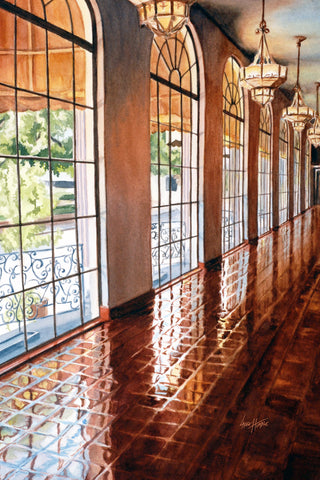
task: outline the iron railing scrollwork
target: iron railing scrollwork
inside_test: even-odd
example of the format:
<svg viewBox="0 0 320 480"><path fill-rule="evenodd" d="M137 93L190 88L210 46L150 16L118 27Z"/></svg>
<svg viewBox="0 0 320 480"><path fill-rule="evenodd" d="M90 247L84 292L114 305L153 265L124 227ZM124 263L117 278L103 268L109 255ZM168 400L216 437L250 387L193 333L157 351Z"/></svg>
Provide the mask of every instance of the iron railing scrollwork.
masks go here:
<svg viewBox="0 0 320 480"><path fill-rule="evenodd" d="M54 265L54 275L52 275L52 249L41 249L34 251L23 252L23 269L24 303L23 298L21 275L21 255L17 252L0 254L0 327L6 325L21 323L24 319L24 313L27 320L34 320L38 318L47 316L52 309L54 299L57 313L79 310L81 302L80 297L80 287L78 273L78 251L80 256L79 261L80 268L82 268L82 244L78 250L75 245L55 248Z"/></svg>
<svg viewBox="0 0 320 480"><path fill-rule="evenodd" d="M158 244L160 239L160 245L159 256L156 250L153 250L152 257L152 265L156 266L168 263L170 260L177 259L184 258L185 247L181 240L186 239L186 228L185 223L175 222L171 222L171 229L168 222L163 222L159 224L158 222L153 222L151 228L151 235L152 243Z"/></svg>

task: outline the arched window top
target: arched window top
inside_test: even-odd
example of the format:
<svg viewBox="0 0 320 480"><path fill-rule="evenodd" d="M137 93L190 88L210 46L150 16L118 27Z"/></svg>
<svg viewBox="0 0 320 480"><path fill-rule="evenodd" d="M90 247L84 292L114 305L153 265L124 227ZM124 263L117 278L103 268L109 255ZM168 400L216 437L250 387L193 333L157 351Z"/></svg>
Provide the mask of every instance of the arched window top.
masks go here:
<svg viewBox="0 0 320 480"><path fill-rule="evenodd" d="M92 43L92 22L91 15L85 0L8 0L8 2L22 10L27 12L35 16L80 38Z"/></svg>
<svg viewBox="0 0 320 480"><path fill-rule="evenodd" d="M161 131L168 130L169 125L171 130L181 131L182 130L193 131L197 122L195 115L196 110L193 106L193 101L199 100L199 69L194 41L191 33L189 27L185 27L174 36L167 39L160 37L154 37L151 53L151 79L156 81L151 83L151 109L152 131L153 132L160 128Z"/></svg>
<svg viewBox="0 0 320 480"><path fill-rule="evenodd" d="M153 75L167 83L173 88L175 87L184 92L189 92L198 97L199 93L198 70L198 66L196 52L194 42L192 36L188 27L184 27L174 36L169 38L159 37L154 38L151 55L151 76Z"/></svg>
<svg viewBox="0 0 320 480"><path fill-rule="evenodd" d="M261 108L260 113L260 127L259 125L260 130L261 130L270 135L271 135L272 131L271 114L270 109L267 105L266 107Z"/></svg>
<svg viewBox="0 0 320 480"><path fill-rule="evenodd" d="M280 132L279 136L281 140L287 143L288 143L288 125L285 119L281 118L280 121Z"/></svg>
<svg viewBox="0 0 320 480"><path fill-rule="evenodd" d="M80 105L93 107L92 79L92 64L91 55L94 49L92 42L92 19L87 5L84 0L12 0L11 4L1 4L0 15L0 69L1 73L0 92L0 112L4 112L15 108L16 101L13 88L19 88L17 103L17 111L36 110L47 107L47 96L57 99L54 108L72 109L72 101ZM31 98L30 94L38 96Z"/></svg>
<svg viewBox="0 0 320 480"><path fill-rule="evenodd" d="M244 116L243 97L243 93L241 88L239 84L239 78L240 66L234 57L230 57L227 61L225 67L223 78L223 108L226 113L230 113L238 118L243 120Z"/></svg>

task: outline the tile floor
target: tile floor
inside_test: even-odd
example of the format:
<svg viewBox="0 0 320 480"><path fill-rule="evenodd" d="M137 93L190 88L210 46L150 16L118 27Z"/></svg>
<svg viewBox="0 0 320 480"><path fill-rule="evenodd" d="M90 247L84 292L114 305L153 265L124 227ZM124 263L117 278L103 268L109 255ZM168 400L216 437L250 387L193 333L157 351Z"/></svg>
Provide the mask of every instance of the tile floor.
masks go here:
<svg viewBox="0 0 320 480"><path fill-rule="evenodd" d="M156 294L153 312L130 316L104 324L40 356L0 378L0 480L74 480L171 479L175 480L262 479L320 479L320 445L319 383L320 297L319 240L320 210L314 209L260 239L257 245L247 245L225 257L219 270L197 272ZM253 419L265 420L265 424L251 425ZM310 468L306 471L305 458L312 459Z"/></svg>

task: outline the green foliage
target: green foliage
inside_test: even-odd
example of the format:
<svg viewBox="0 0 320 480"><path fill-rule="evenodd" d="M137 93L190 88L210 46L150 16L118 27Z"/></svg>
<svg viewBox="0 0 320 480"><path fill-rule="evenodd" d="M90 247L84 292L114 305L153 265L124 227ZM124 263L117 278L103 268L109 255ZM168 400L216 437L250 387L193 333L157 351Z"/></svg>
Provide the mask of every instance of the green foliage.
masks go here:
<svg viewBox="0 0 320 480"><path fill-rule="evenodd" d="M46 108L39 111L18 112L18 149L20 155L34 157L48 158L49 154L48 129L48 112ZM50 137L51 159L73 159L73 132L74 128L73 111L60 109L50 111ZM16 115L15 112L7 112L0 114L0 154L9 155L17 155ZM57 161L52 163L53 173L57 175L62 172L73 173L73 167L69 164ZM30 159L24 160L32 166L35 160ZM42 166L48 170L48 163Z"/></svg>
<svg viewBox="0 0 320 480"><path fill-rule="evenodd" d="M50 218L51 213L50 196L50 192L46 183L45 169L42 166L42 162L38 162L32 165L25 163L20 165L21 208L22 221L29 222L37 221ZM17 172L17 161L13 159L1 160L0 167L0 183L1 187L0 204L0 208L2 219L14 224L19 223L18 191ZM50 235L42 235L46 228L44 225L28 225L22 227L22 242L23 250L27 250L50 244ZM1 230L0 243L2 249L6 252L17 251L20 247L20 242L17 228ZM58 199L54 199L55 206Z"/></svg>
<svg viewBox="0 0 320 480"><path fill-rule="evenodd" d="M54 209L54 213L55 215L70 214L74 214L75 212L75 208L74 204L69 204L71 205L59 205Z"/></svg>
<svg viewBox="0 0 320 480"><path fill-rule="evenodd" d="M16 131L16 115L13 111L0 114L0 155L17 155L17 145L20 154L31 158L19 159L21 206L22 222L47 221L51 216L51 207L49 183L49 162L44 160L36 160L36 158L48 158L49 151L48 134L48 113L46 109L35 111L18 112L18 145ZM19 208L18 197L19 191L17 171L17 159L0 158L0 220L14 224L19 223ZM68 159L73 157L73 111L59 109L50 112L51 158L57 158ZM45 234L46 226L33 224L22 227L22 249L27 250L50 245L51 235ZM19 228L11 228L2 230L0 234L0 245L3 251L8 252L17 251L20 247ZM58 161L51 162L52 174L58 176L63 172L74 178L74 168L72 163ZM57 193L52 200L54 212L57 207L60 199Z"/></svg>
<svg viewBox="0 0 320 480"><path fill-rule="evenodd" d="M73 134L74 126L73 115L73 111L69 110L61 110L56 110L50 111L51 147L51 154L52 158L73 159ZM62 167L63 163L59 165Z"/></svg>
<svg viewBox="0 0 320 480"><path fill-rule="evenodd" d="M60 200L75 200L75 195L73 194L65 194L60 196Z"/></svg>
<svg viewBox="0 0 320 480"><path fill-rule="evenodd" d="M169 173L168 167L170 166L170 153L171 155L171 174L175 174L180 175L181 173L180 169L181 163L181 147L173 147L168 145L167 134L168 132L164 131L159 133L159 137L157 132L152 134L150 138L151 154L151 173L154 175L168 175ZM159 159L157 158L159 153ZM159 162L160 166L157 166Z"/></svg>
<svg viewBox="0 0 320 480"><path fill-rule="evenodd" d="M41 157L48 157L49 150L48 145L48 128L47 113L45 109L37 112L29 111L19 113L18 118L18 127L19 149L20 154Z"/></svg>

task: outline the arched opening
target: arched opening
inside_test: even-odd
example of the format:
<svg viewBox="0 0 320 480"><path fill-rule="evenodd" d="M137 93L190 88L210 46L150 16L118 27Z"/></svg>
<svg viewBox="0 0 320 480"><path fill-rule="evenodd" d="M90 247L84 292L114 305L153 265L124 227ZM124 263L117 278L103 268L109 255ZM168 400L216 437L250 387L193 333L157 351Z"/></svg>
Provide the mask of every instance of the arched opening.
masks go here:
<svg viewBox="0 0 320 480"><path fill-rule="evenodd" d="M169 39L154 37L151 55L151 164L152 228L151 232L152 246L152 271L154 288L161 286L197 267L199 258L199 100L200 96L199 77L199 68L194 41L189 28L185 27L178 33Z"/></svg>
<svg viewBox="0 0 320 480"><path fill-rule="evenodd" d="M96 168L94 142L94 118L95 101L93 93L95 42L90 11L84 0L54 0L47 2L40 0L17 0L11 4L1 4L0 13L1 28L0 39L0 157L0 335L2 362L50 341L99 316L99 295L97 257L97 233Z"/></svg>
<svg viewBox="0 0 320 480"><path fill-rule="evenodd" d="M241 244L247 237L247 167L244 152L244 108L243 93L239 83L239 76L240 66L234 58L230 57L226 62L223 79L223 172L222 205L222 245L223 253Z"/></svg>

